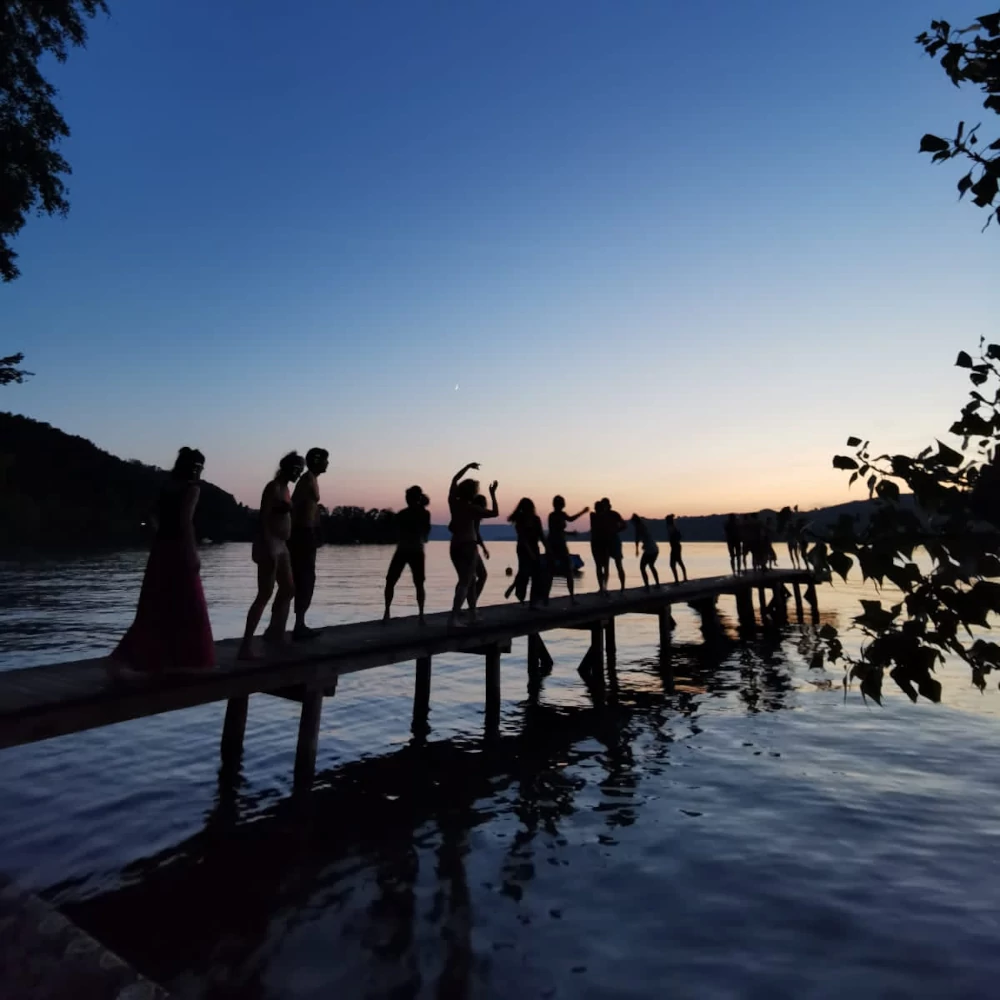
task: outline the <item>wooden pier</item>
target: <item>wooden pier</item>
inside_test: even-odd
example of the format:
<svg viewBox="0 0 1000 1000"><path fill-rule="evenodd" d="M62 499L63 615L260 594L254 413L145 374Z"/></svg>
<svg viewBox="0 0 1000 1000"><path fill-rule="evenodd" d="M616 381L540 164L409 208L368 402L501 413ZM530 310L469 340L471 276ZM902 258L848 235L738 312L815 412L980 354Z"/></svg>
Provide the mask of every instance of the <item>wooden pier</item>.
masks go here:
<svg viewBox="0 0 1000 1000"><path fill-rule="evenodd" d="M477 624L449 629L447 613L429 615L422 626L414 616L325 627L313 641L270 647L266 660L238 661L238 639L217 642L217 668L200 674L174 675L125 684L110 682L103 657L0 672L0 749L217 701L228 701L220 748L224 763L236 764L241 756L250 694L261 693L302 702L295 765L295 786L308 787L314 775L323 699L334 695L340 675L408 661L415 661L413 732L425 734L431 695L432 657L447 653L464 653L484 657L486 731L495 732L499 724L501 699L500 660L515 638L527 636L529 680L553 666L542 633L557 629L585 629L591 632L591 645L578 670L587 682L600 693L616 658L615 619L624 614L657 614L662 657L670 650L671 605L688 604L700 614L706 639L718 629L716 606L719 595L734 595L741 630L751 634L759 626L753 599L756 591L762 624L779 624L787 619L787 600L794 595L797 615L803 617L803 595L815 618L818 614L814 579L806 570L774 570L768 572L698 579L653 589L633 588L604 597L594 594L579 595L575 604L563 596L538 609L512 604L482 607Z"/></svg>

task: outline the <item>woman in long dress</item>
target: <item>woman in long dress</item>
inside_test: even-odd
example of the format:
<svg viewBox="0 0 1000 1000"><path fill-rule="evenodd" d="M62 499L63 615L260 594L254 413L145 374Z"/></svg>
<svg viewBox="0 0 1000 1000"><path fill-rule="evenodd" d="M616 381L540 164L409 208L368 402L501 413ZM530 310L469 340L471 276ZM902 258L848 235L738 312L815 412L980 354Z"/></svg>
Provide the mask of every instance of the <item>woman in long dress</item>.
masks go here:
<svg viewBox="0 0 1000 1000"><path fill-rule="evenodd" d="M113 676L121 676L128 670L149 674L207 670L216 664L212 631L201 581L193 518L200 494L199 481L206 461L201 451L185 447L180 449L173 469L159 496L156 535L146 567L134 621L111 655Z"/></svg>
<svg viewBox="0 0 1000 1000"><path fill-rule="evenodd" d="M255 659L252 639L265 609L277 584L270 623L264 634L265 641L279 643L285 641L285 631L294 591L291 562L287 543L291 533L291 498L289 486L298 480L305 468L305 460L296 452L290 452L281 459L275 476L265 487L262 494L258 532L253 544L252 557L257 566L258 592L248 612L244 636L238 654L239 659Z"/></svg>

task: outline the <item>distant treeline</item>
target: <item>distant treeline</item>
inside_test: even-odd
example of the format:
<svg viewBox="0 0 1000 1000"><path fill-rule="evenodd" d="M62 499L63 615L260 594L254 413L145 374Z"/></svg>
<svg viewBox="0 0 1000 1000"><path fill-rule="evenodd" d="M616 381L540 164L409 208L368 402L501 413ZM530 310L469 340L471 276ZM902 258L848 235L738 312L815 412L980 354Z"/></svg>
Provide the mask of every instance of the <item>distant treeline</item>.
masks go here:
<svg viewBox="0 0 1000 1000"><path fill-rule="evenodd" d="M146 546L153 532L153 517L159 492L168 472L135 460L125 461L102 450L86 439L67 434L43 422L8 413L0 413L0 552L10 554L32 551ZM200 537L220 541L251 539L256 521L255 512L237 502L233 496L208 482L202 484L195 529Z"/></svg>

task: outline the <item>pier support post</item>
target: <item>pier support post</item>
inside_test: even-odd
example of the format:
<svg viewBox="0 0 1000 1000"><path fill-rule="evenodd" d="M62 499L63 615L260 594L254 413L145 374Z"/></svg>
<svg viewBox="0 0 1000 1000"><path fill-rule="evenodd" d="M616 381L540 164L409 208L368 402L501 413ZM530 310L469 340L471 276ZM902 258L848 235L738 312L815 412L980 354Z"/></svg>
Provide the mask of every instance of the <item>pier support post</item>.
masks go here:
<svg viewBox="0 0 1000 1000"><path fill-rule="evenodd" d="M421 657L416 660L415 681L411 730L412 734L417 737L424 737L430 729L428 721L431 684L431 656Z"/></svg>
<svg viewBox="0 0 1000 1000"><path fill-rule="evenodd" d="M492 645L485 652L485 723L487 735L495 735L499 729L501 694L500 665L500 650L498 645Z"/></svg>
<svg viewBox="0 0 1000 1000"><path fill-rule="evenodd" d="M667 693L673 693L674 687L674 679L671 654L671 635L674 624L670 606L666 605L658 612L659 628L659 664Z"/></svg>
<svg viewBox="0 0 1000 1000"><path fill-rule="evenodd" d="M705 641L710 641L718 637L721 628L717 612L716 599L713 595L690 603L688 605L700 615L701 629Z"/></svg>
<svg viewBox="0 0 1000 1000"><path fill-rule="evenodd" d="M804 615L803 600L799 581L796 580L792 583L796 609L796 615L799 622L803 621Z"/></svg>
<svg viewBox="0 0 1000 1000"><path fill-rule="evenodd" d="M735 593L737 611L740 627L746 634L753 635L756 631L756 619L753 606L752 591L748 588L740 588Z"/></svg>
<svg viewBox="0 0 1000 1000"><path fill-rule="evenodd" d="M591 627L591 645L589 654L591 665L590 679L599 697L603 698L605 687L605 667L604 644L605 623L601 622Z"/></svg>
<svg viewBox="0 0 1000 1000"><path fill-rule="evenodd" d="M604 642L609 686L613 697L617 696L618 687L617 668L617 654L615 620L612 616L604 625Z"/></svg>
<svg viewBox="0 0 1000 1000"><path fill-rule="evenodd" d="M762 585L758 587L758 599L762 625L766 625L768 618L768 606L765 589Z"/></svg>
<svg viewBox="0 0 1000 1000"><path fill-rule="evenodd" d="M820 619L818 606L818 602L815 585L815 581L810 581L806 590L806 599L810 605L811 612L811 616L813 624L819 624Z"/></svg>
<svg viewBox="0 0 1000 1000"><path fill-rule="evenodd" d="M314 779L323 697L323 690L307 690L303 696L294 769L294 786L297 791L305 791Z"/></svg>
<svg viewBox="0 0 1000 1000"><path fill-rule="evenodd" d="M787 620L787 592L783 583L779 583L773 587L773 597L772 602L773 614L775 622L779 624L784 624Z"/></svg>
<svg viewBox="0 0 1000 1000"><path fill-rule="evenodd" d="M227 706L221 744L221 757L224 765L237 765L242 757L244 738L248 709L248 695L229 699Z"/></svg>

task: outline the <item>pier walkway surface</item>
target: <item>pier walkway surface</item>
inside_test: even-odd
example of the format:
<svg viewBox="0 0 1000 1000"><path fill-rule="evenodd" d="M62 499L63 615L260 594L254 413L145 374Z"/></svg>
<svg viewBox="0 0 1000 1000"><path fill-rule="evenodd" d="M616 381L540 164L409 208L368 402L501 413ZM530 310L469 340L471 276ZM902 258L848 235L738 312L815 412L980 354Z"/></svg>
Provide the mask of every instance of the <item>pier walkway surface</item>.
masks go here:
<svg viewBox="0 0 1000 1000"><path fill-rule="evenodd" d="M501 654L510 651L512 639L528 636L528 672L546 671L553 665L541 634L556 629L585 629L591 631L591 646L580 668L581 676L602 691L606 667L614 669L614 619L625 614L658 614L662 657L669 650L672 604L688 604L701 614L706 635L716 622L716 598L734 594L741 630L753 632L757 626L752 593L758 592L762 623L785 619L787 599L794 594L798 616L803 616L802 589L815 617L817 610L814 577L806 570L780 569L757 573L697 579L652 589L632 588L603 597L597 594L578 595L575 605L563 596L536 610L517 604L481 607L478 622L461 628L448 627L448 613L430 614L423 625L413 616L324 627L313 640L268 647L266 658L253 661L237 660L238 639L217 642L217 668L203 673L152 677L133 684L110 681L105 658L87 659L0 672L0 749L217 701L228 701L222 739L223 761L237 761L242 751L249 695L261 692L302 702L295 766L296 787L308 786L313 778L323 698L334 694L339 675L415 660L414 733L426 729L433 656L446 653L474 654L485 657L485 697L487 733L499 724Z"/></svg>

